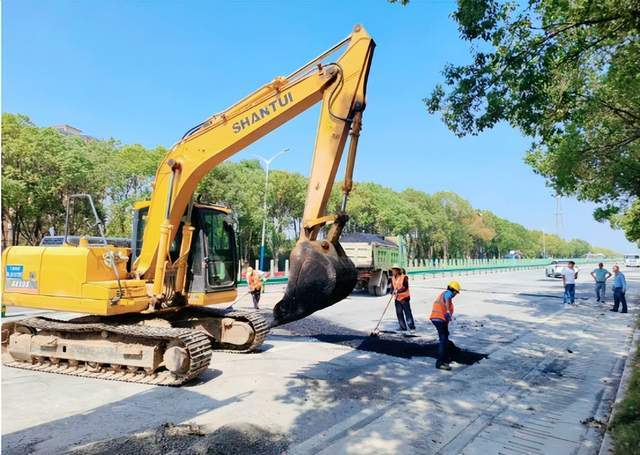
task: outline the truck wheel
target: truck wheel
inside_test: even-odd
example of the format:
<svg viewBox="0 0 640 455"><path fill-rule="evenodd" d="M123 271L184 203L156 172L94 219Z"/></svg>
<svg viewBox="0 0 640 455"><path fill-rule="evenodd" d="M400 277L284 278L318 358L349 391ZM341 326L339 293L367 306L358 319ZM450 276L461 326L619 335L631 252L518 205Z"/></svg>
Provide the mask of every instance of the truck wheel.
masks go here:
<svg viewBox="0 0 640 455"><path fill-rule="evenodd" d="M368 284L368 291L371 296L383 296L387 294L389 289L389 280L387 272L377 271L374 276L373 273Z"/></svg>
<svg viewBox="0 0 640 455"><path fill-rule="evenodd" d="M390 291L392 286L390 277L388 276L386 272L384 272L381 282L383 293L380 295L387 295Z"/></svg>

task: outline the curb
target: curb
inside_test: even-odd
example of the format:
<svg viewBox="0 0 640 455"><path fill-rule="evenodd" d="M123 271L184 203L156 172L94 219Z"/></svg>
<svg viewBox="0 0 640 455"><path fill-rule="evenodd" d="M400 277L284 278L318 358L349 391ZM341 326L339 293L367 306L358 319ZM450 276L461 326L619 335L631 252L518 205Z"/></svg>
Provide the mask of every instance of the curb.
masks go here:
<svg viewBox="0 0 640 455"><path fill-rule="evenodd" d="M640 327L636 326L632 335L631 347L627 356L622 374L617 390L614 401L611 408L611 413L607 421L607 427L615 415L617 404L623 400L631 374L631 360L635 358L638 352L640 343ZM610 432L607 428L603 438L598 455L610 455L614 453L613 446L613 439Z"/></svg>

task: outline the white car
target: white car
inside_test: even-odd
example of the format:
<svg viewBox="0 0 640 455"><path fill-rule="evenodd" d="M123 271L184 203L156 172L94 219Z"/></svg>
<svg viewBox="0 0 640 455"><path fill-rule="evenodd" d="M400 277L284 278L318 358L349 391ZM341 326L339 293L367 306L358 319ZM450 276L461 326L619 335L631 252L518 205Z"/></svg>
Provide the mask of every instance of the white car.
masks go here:
<svg viewBox="0 0 640 455"><path fill-rule="evenodd" d="M545 275L548 277L558 278L562 278L562 270L568 267L569 260L553 260L545 269ZM574 266L575 271L578 272L579 270L577 266Z"/></svg>
<svg viewBox="0 0 640 455"><path fill-rule="evenodd" d="M628 254L624 256L625 267L640 267L640 255L636 254Z"/></svg>

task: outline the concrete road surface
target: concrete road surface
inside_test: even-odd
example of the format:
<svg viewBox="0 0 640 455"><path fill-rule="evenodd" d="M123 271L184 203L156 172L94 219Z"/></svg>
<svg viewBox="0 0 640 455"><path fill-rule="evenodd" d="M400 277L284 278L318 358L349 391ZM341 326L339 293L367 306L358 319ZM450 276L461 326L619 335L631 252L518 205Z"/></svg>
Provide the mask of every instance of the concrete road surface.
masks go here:
<svg viewBox="0 0 640 455"><path fill-rule="evenodd" d="M300 322L273 330L259 354L214 354L209 371L198 381L181 388L156 387L2 368L2 448L4 453L60 453L70 449L83 453L126 452L134 444L166 444L154 450L173 450L170 434L159 439L147 431L168 423L193 423L193 444L179 448L180 453L206 453L205 440L211 453L252 451L261 453L388 454L408 453L523 454L597 453L603 430L632 337L633 324L639 312L640 270L626 270L631 315L609 313L610 304L596 304L590 277L583 272L578 281L576 306L562 305L561 280L546 278L541 270L458 276L464 290L456 300L456 320L451 337L461 350L451 372L435 370L436 332L427 319L433 299L451 276L411 281L412 305L418 331L414 339L390 333L398 328L392 306L385 317L380 338L368 337L388 299L357 294ZM282 294L283 286L268 286L261 311L268 311ZM251 307L246 297L235 308Z"/></svg>

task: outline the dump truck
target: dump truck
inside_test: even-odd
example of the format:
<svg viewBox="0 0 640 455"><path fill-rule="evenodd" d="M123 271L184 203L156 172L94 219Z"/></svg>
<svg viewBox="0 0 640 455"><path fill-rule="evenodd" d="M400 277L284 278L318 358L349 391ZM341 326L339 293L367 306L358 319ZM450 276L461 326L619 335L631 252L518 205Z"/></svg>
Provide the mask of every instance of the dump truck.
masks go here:
<svg viewBox="0 0 640 455"><path fill-rule="evenodd" d="M343 234L341 243L345 252L357 268L357 277L356 290L367 290L371 296L379 296L386 295L391 287L391 268L395 263L405 268L407 264L406 248L400 237L386 237L377 234L363 233L353 233L351 234Z"/></svg>

